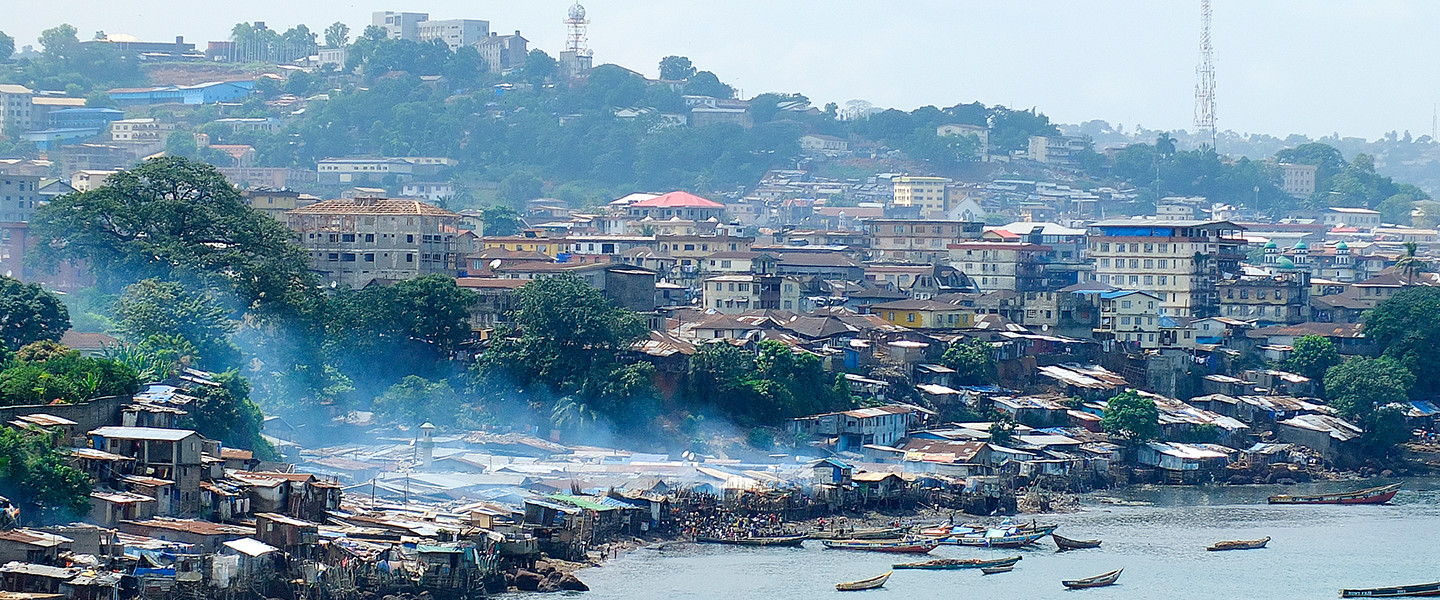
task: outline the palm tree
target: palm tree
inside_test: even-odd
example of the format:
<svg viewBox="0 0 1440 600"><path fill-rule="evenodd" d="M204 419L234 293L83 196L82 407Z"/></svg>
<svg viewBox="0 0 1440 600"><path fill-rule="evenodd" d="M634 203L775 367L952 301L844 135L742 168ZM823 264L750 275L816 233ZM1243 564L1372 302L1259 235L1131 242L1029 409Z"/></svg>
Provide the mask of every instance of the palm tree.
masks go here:
<svg viewBox="0 0 1440 600"><path fill-rule="evenodd" d="M578 430L583 428L587 425L595 423L598 419L598 415L587 405L567 396L558 400L552 411L551 417L552 425L558 430L571 429Z"/></svg>
<svg viewBox="0 0 1440 600"><path fill-rule="evenodd" d="M1157 138L1155 144L1156 151L1161 157L1168 158L1174 155L1176 151L1176 140L1168 133L1161 133Z"/></svg>
<svg viewBox="0 0 1440 600"><path fill-rule="evenodd" d="M1427 266L1424 261L1416 257L1417 245L1415 241L1409 241L1404 244L1406 254L1397 261L1396 268L1402 275L1402 282L1407 285L1413 282L1414 277L1420 272L1425 271Z"/></svg>

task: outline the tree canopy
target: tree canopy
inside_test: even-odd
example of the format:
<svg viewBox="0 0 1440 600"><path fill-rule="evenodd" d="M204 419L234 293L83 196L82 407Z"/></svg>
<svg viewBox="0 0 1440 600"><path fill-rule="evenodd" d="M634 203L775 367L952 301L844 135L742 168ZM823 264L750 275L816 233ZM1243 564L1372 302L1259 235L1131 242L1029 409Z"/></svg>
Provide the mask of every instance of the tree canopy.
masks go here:
<svg viewBox="0 0 1440 600"><path fill-rule="evenodd" d="M0 344L5 349L13 351L24 345L41 340L58 340L70 326L69 311L58 297L36 284L26 284L10 277L0 276Z"/></svg>
<svg viewBox="0 0 1440 600"><path fill-rule="evenodd" d="M1440 345L1440 288L1415 286L1403 289L1366 314L1364 331L1367 338L1383 349L1384 356L1396 361L1414 376L1413 394L1421 398L1432 397L1440 392L1440 354L1435 351Z"/></svg>
<svg viewBox="0 0 1440 600"><path fill-rule="evenodd" d="M1387 357L1374 358L1360 357L1348 360L1329 369L1324 378L1328 403L1342 418L1363 424L1378 407L1406 401L1417 378L1399 362Z"/></svg>
<svg viewBox="0 0 1440 600"><path fill-rule="evenodd" d="M1102 419L1102 426L1108 432L1120 435L1132 441L1142 442L1154 439L1159 436L1159 413L1153 399L1143 396L1132 390L1127 390L1108 400Z"/></svg>
<svg viewBox="0 0 1440 600"><path fill-rule="evenodd" d="M237 323L230 319L229 313L209 290L192 291L179 282L165 282L151 278L127 286L113 308L117 331L123 340L147 349L171 354L175 360L210 370L220 370L239 364L239 349L229 338L237 329Z"/></svg>
<svg viewBox="0 0 1440 600"><path fill-rule="evenodd" d="M941 360L942 364L956 371L956 382L961 385L985 385L995 382L998 364L995 357L995 349L991 344L977 338L971 338L962 342L958 340L948 346Z"/></svg>
<svg viewBox="0 0 1440 600"><path fill-rule="evenodd" d="M1305 376L1316 382L1322 381L1328 369L1340 363L1341 359L1332 342L1327 337L1312 335L1306 335L1295 340L1292 352L1283 367L1287 370Z"/></svg>

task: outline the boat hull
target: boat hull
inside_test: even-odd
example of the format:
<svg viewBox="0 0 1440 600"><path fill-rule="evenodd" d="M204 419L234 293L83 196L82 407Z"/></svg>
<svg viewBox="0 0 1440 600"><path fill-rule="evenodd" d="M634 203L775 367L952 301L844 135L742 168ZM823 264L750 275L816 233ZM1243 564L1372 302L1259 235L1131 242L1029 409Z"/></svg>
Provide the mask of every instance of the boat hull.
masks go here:
<svg viewBox="0 0 1440 600"><path fill-rule="evenodd" d="M1101 544L1101 540L1074 540L1051 533L1052 539L1060 550L1069 550L1098 548Z"/></svg>
<svg viewBox="0 0 1440 600"><path fill-rule="evenodd" d="M1440 582L1420 584L1413 585L1377 588L1355 589L1340 589L1340 597L1345 598L1388 598L1411 597L1440 597Z"/></svg>
<svg viewBox="0 0 1440 600"><path fill-rule="evenodd" d="M903 527L879 529L861 530L848 532L832 531L817 531L807 535L812 539L863 539L867 540L903 537L907 529Z"/></svg>
<svg viewBox="0 0 1440 600"><path fill-rule="evenodd" d="M838 540L825 540L821 542L829 549L856 550L878 552L916 554L925 554L935 549L939 545L939 541L909 542L905 541L899 542L882 542Z"/></svg>
<svg viewBox="0 0 1440 600"><path fill-rule="evenodd" d="M1123 569L1119 569L1114 571L1093 577L1077 580L1072 580L1062 581L1062 585L1068 588L1075 589L1082 589L1107 586L1112 585L1117 581Z"/></svg>
<svg viewBox="0 0 1440 600"><path fill-rule="evenodd" d="M1389 502L1397 494L1402 484L1391 485L1344 493L1294 496L1290 495L1282 495L1272 496L1267 499L1270 504L1292 504L1305 505L1309 504L1332 505L1348 505L1381 504Z"/></svg>
<svg viewBox="0 0 1440 600"><path fill-rule="evenodd" d="M919 563L903 563L891 565L893 569L955 570L962 569L988 568L1004 566L1012 566L1021 560L1020 556L989 560L971 559L962 560L958 559L941 559Z"/></svg>
<svg viewBox="0 0 1440 600"><path fill-rule="evenodd" d="M979 536L963 536L950 538L945 542L963 546L998 548L1016 548L1031 544L1051 533L1048 532L1038 532L1017 535L993 537Z"/></svg>
<svg viewBox="0 0 1440 600"><path fill-rule="evenodd" d="M799 536L744 538L729 538L697 537L696 542L700 543L763 547L801 547L807 536L801 535Z"/></svg>
<svg viewBox="0 0 1440 600"><path fill-rule="evenodd" d="M892 573L888 572L879 576L863 580L852 582L846 582L835 585L837 591L861 591L875 589L882 587Z"/></svg>
<svg viewBox="0 0 1440 600"><path fill-rule="evenodd" d="M1237 541L1222 541L1207 547L1207 551L1251 550L1264 548L1271 538L1269 536L1259 540Z"/></svg>
<svg viewBox="0 0 1440 600"><path fill-rule="evenodd" d="M1015 568L1013 564L1011 565L981 568L982 574L986 575L1002 573L1011 571Z"/></svg>

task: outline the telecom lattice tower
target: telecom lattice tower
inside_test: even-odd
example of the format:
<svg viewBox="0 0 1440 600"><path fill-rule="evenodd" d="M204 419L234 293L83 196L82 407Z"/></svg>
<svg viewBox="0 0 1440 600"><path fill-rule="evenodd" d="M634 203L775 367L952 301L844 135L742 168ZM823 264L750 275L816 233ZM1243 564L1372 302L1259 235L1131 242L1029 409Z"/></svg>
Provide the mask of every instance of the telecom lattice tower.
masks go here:
<svg viewBox="0 0 1440 600"><path fill-rule="evenodd" d="M569 9L568 18L564 21L568 28L566 51L575 53L576 56L590 56L591 52L587 46L587 27L589 22L586 18L586 12L583 6L577 2Z"/></svg>
<svg viewBox="0 0 1440 600"><path fill-rule="evenodd" d="M1194 126L1201 137L1209 136L1209 144L1212 150L1215 146L1217 133L1216 126L1215 71L1210 31L1211 19L1211 11L1210 0L1201 0L1201 12L1202 22L1200 48L1200 59L1197 68L1197 81L1195 91Z"/></svg>

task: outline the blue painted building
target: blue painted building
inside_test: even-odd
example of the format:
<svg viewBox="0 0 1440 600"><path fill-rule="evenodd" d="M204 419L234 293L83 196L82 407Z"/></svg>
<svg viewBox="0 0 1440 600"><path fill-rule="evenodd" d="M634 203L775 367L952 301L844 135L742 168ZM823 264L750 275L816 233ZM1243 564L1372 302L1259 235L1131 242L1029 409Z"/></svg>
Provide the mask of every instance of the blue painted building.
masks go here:
<svg viewBox="0 0 1440 600"><path fill-rule="evenodd" d="M147 88L125 88L110 90L109 97L122 106L130 106L156 104L207 104L241 101L254 90L254 81L232 81L228 82L212 82L186 86L167 86Z"/></svg>

